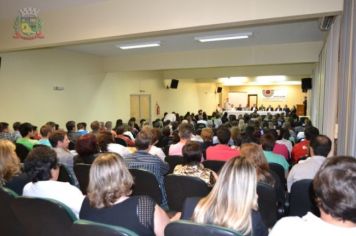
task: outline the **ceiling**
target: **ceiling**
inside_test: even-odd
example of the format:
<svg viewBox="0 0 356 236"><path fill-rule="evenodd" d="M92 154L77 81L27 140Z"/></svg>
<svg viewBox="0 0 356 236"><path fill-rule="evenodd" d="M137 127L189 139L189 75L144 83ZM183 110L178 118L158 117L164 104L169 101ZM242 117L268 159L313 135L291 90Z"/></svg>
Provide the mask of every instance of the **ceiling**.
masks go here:
<svg viewBox="0 0 356 236"><path fill-rule="evenodd" d="M46 11L57 10L61 9L75 6L86 5L94 3L98 3L106 0L1 0L0 3L0 19L13 18L14 15L17 15L18 10L23 8L26 7L34 7L39 9L42 11Z"/></svg>
<svg viewBox="0 0 356 236"><path fill-rule="evenodd" d="M178 53L182 53L189 52L189 55L198 55L198 57L187 57L182 59L187 61L206 57L205 52L215 50L215 52L226 52L226 50L242 48L250 48L267 45L273 45L312 42L322 42L327 34L319 30L319 24L318 19L311 19L298 21L258 25L253 25L235 28L226 28L218 30L209 30L196 32L182 33L142 38L134 38L85 44L81 44L58 47L59 49L73 51L88 54L107 59L114 58L124 60L131 58L136 62L137 57L143 57L141 61L145 62L145 59L159 55L165 55L164 59L169 55L174 56ZM107 0L40 0L0 0L0 19L7 18L12 18L16 15L18 10L24 7L35 7L44 11L49 11L90 4L96 4ZM198 42L194 38L200 36L221 35L230 34L250 31L253 35L248 39L226 41L203 43ZM115 45L124 44L129 44L146 42L149 41L161 41L161 47L127 50L121 50ZM238 64L234 65L221 63L216 67L223 68L226 66L242 66ZM209 65L212 69L215 65ZM162 70L162 67L156 68ZM236 76L236 73L230 76ZM168 67L164 69L172 69Z"/></svg>
<svg viewBox="0 0 356 236"><path fill-rule="evenodd" d="M105 57L121 56L136 55L153 54L188 51L196 51L210 49L220 49L246 47L251 47L260 45L279 44L322 41L325 33L319 30L319 25L318 20L310 20L306 21L292 22L256 26L235 28L229 29L209 31L190 33L186 33L145 38L133 38L129 40L118 40L114 41L66 46L60 48ZM252 36L247 39L213 42L201 43L193 38L202 36L223 35L243 32L252 32ZM119 49L116 45L148 42L160 41L162 46L158 47L126 50Z"/></svg>

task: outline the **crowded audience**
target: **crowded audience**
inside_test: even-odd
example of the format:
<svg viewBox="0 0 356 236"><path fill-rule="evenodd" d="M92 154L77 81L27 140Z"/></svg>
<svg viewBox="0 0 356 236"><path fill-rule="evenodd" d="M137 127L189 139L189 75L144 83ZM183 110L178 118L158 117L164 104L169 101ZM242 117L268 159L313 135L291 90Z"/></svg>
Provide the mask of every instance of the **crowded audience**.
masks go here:
<svg viewBox="0 0 356 236"><path fill-rule="evenodd" d="M9 123L0 121L0 185L13 190L20 195L31 197L40 197L58 200L69 207L79 218L107 224L125 227L141 235L164 235L164 229L169 222L181 218L200 224L211 224L237 231L244 235L268 235L268 229L271 235L307 235L311 233L318 235L356 235L356 184L356 159L352 157L327 157L335 155L333 140L325 135L321 134L308 118L298 117L294 108L278 106L242 107L233 108L238 111L248 111L244 114L230 115L225 110L231 110L233 105L227 100L210 116L202 110L187 112L184 116L175 111L165 114L151 123L146 119L139 119L139 125L133 116L127 122L117 118L114 128L111 121L103 121L95 120L90 123L90 132L86 128L86 122L69 120L65 125L66 131L52 120L40 126L39 137L34 130L36 126L28 122L14 122L12 132ZM165 177L171 167L174 175L194 176L201 179L212 191L204 197L188 199L183 212L171 212L165 189ZM304 216L290 217L288 210L288 194L292 194L292 186L298 182L306 179L312 180L312 187L314 194L310 196L313 203L320 211L320 216L305 212ZM157 204L150 196L133 196L133 187L136 181L131 175L128 169L142 169L152 173L157 180L163 201ZM267 229L264 216L259 212L257 190L258 183L269 185L275 192L275 204L279 206L277 219L281 218L272 228ZM86 197L80 190L73 167L78 163L90 164L89 184ZM64 165L75 182L61 182L59 165ZM204 166L206 160L223 162L223 167L215 172ZM183 160L183 164L173 166L164 161L168 155ZM271 167L272 163L282 170L282 177ZM19 148L26 150L25 155Z"/></svg>

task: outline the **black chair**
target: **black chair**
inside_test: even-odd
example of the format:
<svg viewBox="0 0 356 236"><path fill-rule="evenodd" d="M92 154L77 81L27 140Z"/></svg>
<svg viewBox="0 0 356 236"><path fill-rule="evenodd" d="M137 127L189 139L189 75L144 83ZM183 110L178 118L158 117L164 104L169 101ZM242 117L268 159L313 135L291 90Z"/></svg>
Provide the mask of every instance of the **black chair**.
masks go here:
<svg viewBox="0 0 356 236"><path fill-rule="evenodd" d="M89 182L89 174L91 165L89 164L88 164L79 163L74 165L73 169L79 183L80 189L84 195L87 193L87 189Z"/></svg>
<svg viewBox="0 0 356 236"><path fill-rule="evenodd" d="M278 205L276 191L273 187L267 184L263 183L259 183L257 184L258 204L258 208L261 215L261 217L263 221L268 228L271 228L276 222L278 218L278 214L277 205Z"/></svg>
<svg viewBox="0 0 356 236"><path fill-rule="evenodd" d="M18 220L11 207L11 202L15 200L18 195L16 193L9 189L5 188L0 188L0 235L12 235L17 236L24 235L24 230L22 226Z"/></svg>
<svg viewBox="0 0 356 236"><path fill-rule="evenodd" d="M61 203L54 200L35 198L19 197L11 202L11 207L15 214L18 219L23 226L27 236L57 236L68 235L70 234L70 230L75 220L77 219L73 212L68 207Z"/></svg>
<svg viewBox="0 0 356 236"><path fill-rule="evenodd" d="M225 161L211 160L207 160L203 161L203 163L204 167L212 170L217 173L219 172L225 163Z"/></svg>
<svg viewBox="0 0 356 236"><path fill-rule="evenodd" d="M59 165L60 170L59 172L58 181L64 182L68 182L72 185L75 185L75 180L72 174L68 168L68 167L62 164Z"/></svg>
<svg viewBox="0 0 356 236"><path fill-rule="evenodd" d="M105 236L138 236L137 234L130 230L123 227L116 226L105 224L84 220L79 220L75 221L71 229L70 236L98 236L96 235Z"/></svg>
<svg viewBox="0 0 356 236"><path fill-rule="evenodd" d="M242 236L242 234L236 231L226 228L214 225L206 224L198 224L191 221L180 220L178 221L174 221L168 224L165 229L165 236L197 236L201 235L208 236Z"/></svg>
<svg viewBox="0 0 356 236"><path fill-rule="evenodd" d="M30 150L25 146L24 145L19 143L15 143L16 147L15 151L17 155L20 159L21 163L22 161L23 163L26 158Z"/></svg>
<svg viewBox="0 0 356 236"><path fill-rule="evenodd" d="M278 175L280 179L282 186L286 189L287 189L286 186L287 182L286 180L284 167L279 164L275 163L269 163L270 172L271 171L272 171Z"/></svg>
<svg viewBox="0 0 356 236"><path fill-rule="evenodd" d="M184 202L186 198L191 197L203 197L207 195L211 190L205 182L197 177L187 176L176 175L170 174L165 177L165 187L167 195L168 205L170 210L177 211L182 211Z"/></svg>
<svg viewBox="0 0 356 236"><path fill-rule="evenodd" d="M160 189L159 184L154 174L148 171L140 169L129 169L130 172L134 179L134 183L132 195L134 196L137 195L147 195L154 199L159 206L162 202L162 194Z"/></svg>
<svg viewBox="0 0 356 236"><path fill-rule="evenodd" d="M174 172L174 169L176 165L182 164L184 163L183 158L182 156L166 156L165 161L169 164L170 170L169 168L168 174L170 174Z"/></svg>
<svg viewBox="0 0 356 236"><path fill-rule="evenodd" d="M272 176L275 181L274 188L276 192L277 199L278 217L279 218L285 216L286 212L288 207L287 194L285 187L281 184L280 178L274 171L270 171L271 176Z"/></svg>
<svg viewBox="0 0 356 236"><path fill-rule="evenodd" d="M8 188L15 192L16 193L21 196L23 191L24 186L28 183L32 181L31 180L30 175L29 177L27 173L20 173L22 174L13 177L8 181L5 183L4 187Z"/></svg>
<svg viewBox="0 0 356 236"><path fill-rule="evenodd" d="M127 147L127 144L125 140L117 137L116 136L115 141L116 143L121 145Z"/></svg>
<svg viewBox="0 0 356 236"><path fill-rule="evenodd" d="M192 217L196 206L198 204L202 197L189 197L187 198L186 198L183 204L183 206L180 219L185 220L191 220Z"/></svg>
<svg viewBox="0 0 356 236"><path fill-rule="evenodd" d="M291 191L289 197L289 210L288 215L291 216L297 216L301 217L303 216L309 211L318 216L320 215L319 209L318 208L314 200L314 193L312 183L312 179L303 179L305 180L300 180L292 184L291 189Z"/></svg>

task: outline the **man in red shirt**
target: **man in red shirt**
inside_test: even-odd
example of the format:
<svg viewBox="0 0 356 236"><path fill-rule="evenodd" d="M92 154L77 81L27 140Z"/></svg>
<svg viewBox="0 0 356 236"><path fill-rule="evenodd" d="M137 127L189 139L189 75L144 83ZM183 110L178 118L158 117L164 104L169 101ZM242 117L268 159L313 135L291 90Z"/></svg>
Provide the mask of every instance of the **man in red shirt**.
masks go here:
<svg viewBox="0 0 356 236"><path fill-rule="evenodd" d="M292 162L295 163L296 163L301 159L309 156L309 144L312 139L319 135L319 131L316 127L310 126L311 127L307 127L304 132L305 138L304 140L296 144L293 148L291 154Z"/></svg>
<svg viewBox="0 0 356 236"><path fill-rule="evenodd" d="M238 149L234 149L228 146L228 142L229 142L231 136L231 132L230 131L227 127L221 126L217 131L217 135L219 142L217 145L208 147L206 151L206 154L207 160L215 160L226 161L232 158L240 155L240 151Z"/></svg>

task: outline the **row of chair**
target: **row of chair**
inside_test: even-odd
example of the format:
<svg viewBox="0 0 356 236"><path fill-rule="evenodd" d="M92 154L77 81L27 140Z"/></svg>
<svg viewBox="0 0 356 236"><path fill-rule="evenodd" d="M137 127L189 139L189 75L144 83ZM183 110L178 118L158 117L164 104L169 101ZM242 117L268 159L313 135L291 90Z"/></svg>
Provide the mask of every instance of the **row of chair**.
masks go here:
<svg viewBox="0 0 356 236"><path fill-rule="evenodd" d="M25 236L42 236L46 235L57 236L94 236L98 235L105 236L137 236L137 234L130 230L122 227L104 224L83 220L78 220L69 208L57 201L48 199L21 197L17 196L17 194L6 188L0 188L0 235ZM222 227L205 224L198 224L188 221L181 220L168 224L165 230L165 235L170 236L175 236L182 235L191 236L202 235L211 236L215 235L220 236L241 236L241 234L235 231Z"/></svg>
<svg viewBox="0 0 356 236"><path fill-rule="evenodd" d="M184 201L190 197L204 197L212 190L205 182L196 177L175 175L170 174L165 177L165 189L166 191L169 209L172 211L177 211L181 212L183 209ZM274 225L278 218L277 198L275 189L268 185L259 182L257 189L259 197L258 199L259 207L262 217L266 225L270 227ZM133 175L135 182L132 195L147 195L151 197L159 204L162 202L162 196L158 182L153 174L147 171L138 169L130 169L130 173ZM86 164L78 164L73 167L82 189L85 188L81 179L85 177L84 183L87 184L90 165ZM86 169L80 173L82 174L77 174L79 169Z"/></svg>
<svg viewBox="0 0 356 236"><path fill-rule="evenodd" d="M136 236L138 235L130 230L121 227L108 225L78 219L68 207L57 201L48 199L20 197L12 191L6 188L0 188L0 235L23 236L46 236L44 235L59 236L67 235L70 236L94 236L98 235L107 236Z"/></svg>

